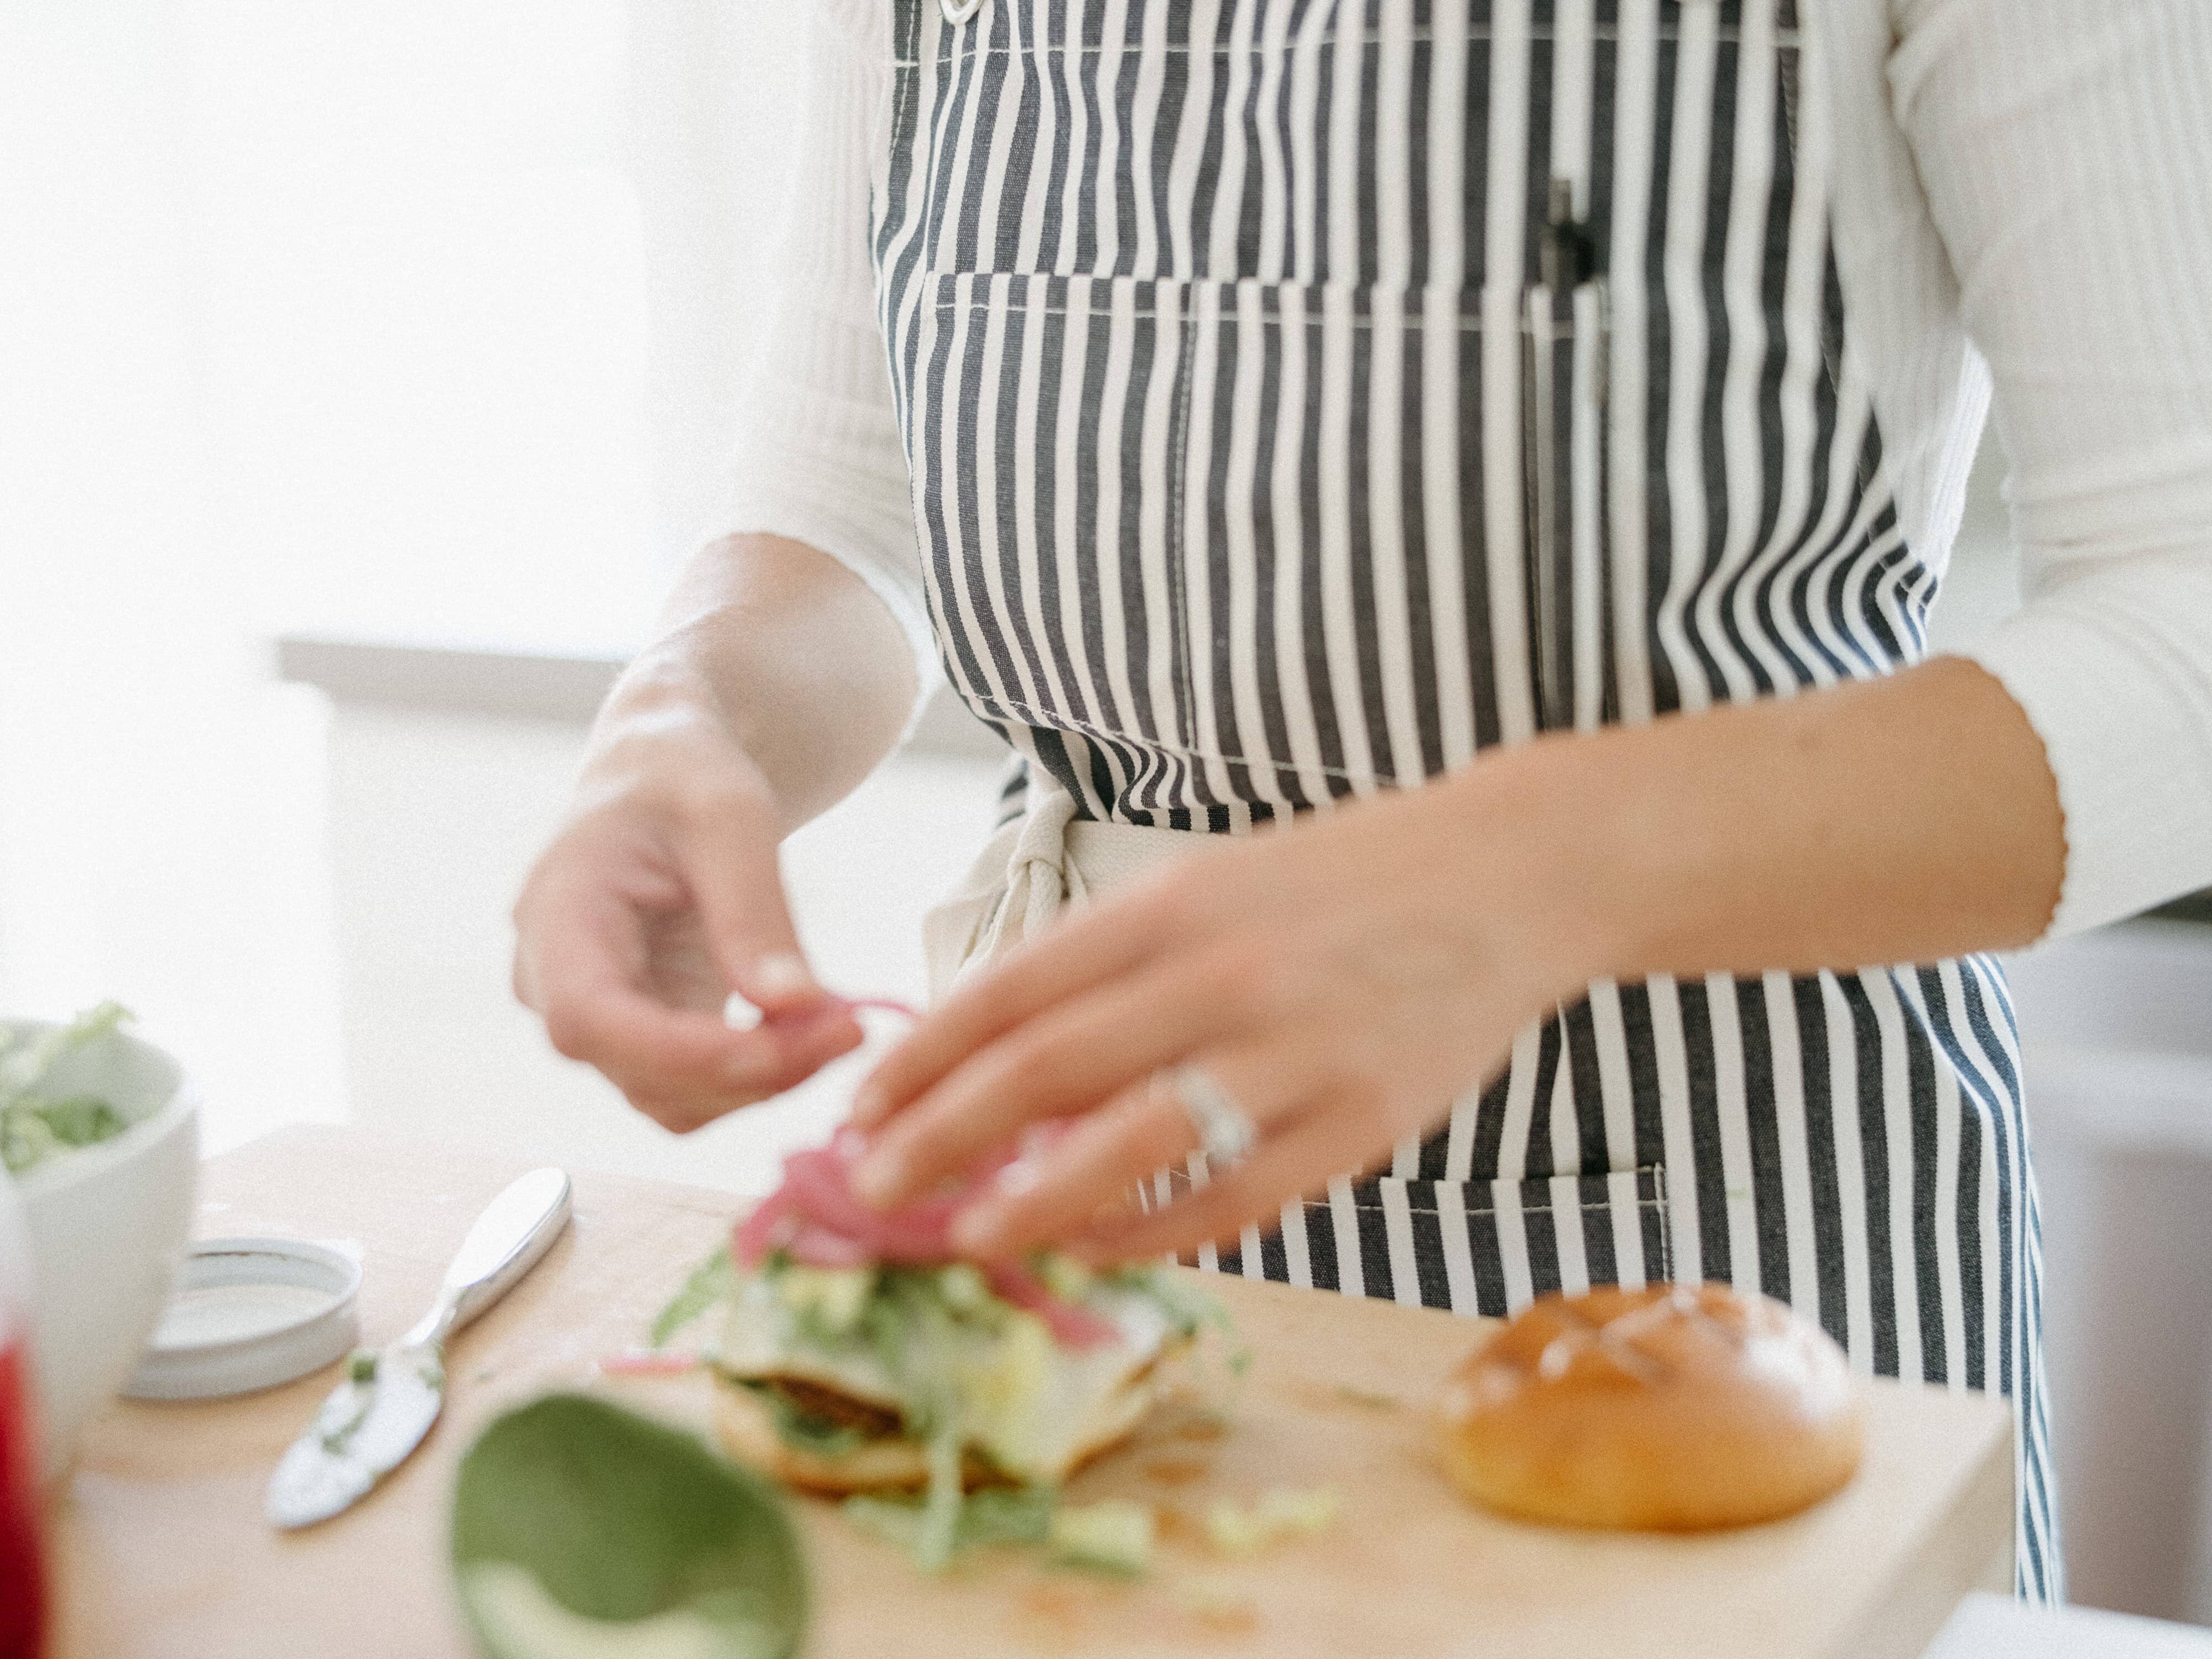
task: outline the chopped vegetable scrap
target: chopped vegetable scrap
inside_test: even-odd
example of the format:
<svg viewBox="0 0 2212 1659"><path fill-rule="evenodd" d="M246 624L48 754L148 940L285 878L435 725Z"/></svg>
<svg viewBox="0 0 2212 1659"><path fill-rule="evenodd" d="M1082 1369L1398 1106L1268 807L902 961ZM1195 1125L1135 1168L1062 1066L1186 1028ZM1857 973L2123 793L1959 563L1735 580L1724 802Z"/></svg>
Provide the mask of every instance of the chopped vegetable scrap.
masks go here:
<svg viewBox="0 0 2212 1659"><path fill-rule="evenodd" d="M1248 1505L1224 1499L1215 1502L1206 1513L1207 1539L1221 1553L1239 1557L1255 1556L1281 1541L1323 1531L1334 1522L1340 1507L1340 1495L1332 1488L1297 1489L1271 1487Z"/></svg>
<svg viewBox="0 0 2212 1659"><path fill-rule="evenodd" d="M1083 1505L1063 1505L1053 1512L1046 1539L1054 1559L1066 1564L1131 1577L1142 1575L1150 1565L1154 1540L1154 1515L1148 1506L1125 1500L1103 1500Z"/></svg>

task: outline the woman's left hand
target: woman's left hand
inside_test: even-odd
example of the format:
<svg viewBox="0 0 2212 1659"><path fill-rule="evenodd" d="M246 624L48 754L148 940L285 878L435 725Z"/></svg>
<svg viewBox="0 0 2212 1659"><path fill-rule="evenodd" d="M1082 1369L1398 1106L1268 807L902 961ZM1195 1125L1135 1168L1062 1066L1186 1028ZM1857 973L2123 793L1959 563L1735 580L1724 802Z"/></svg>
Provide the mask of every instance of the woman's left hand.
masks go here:
<svg viewBox="0 0 2212 1659"><path fill-rule="evenodd" d="M919 1194L1035 1122L1068 1118L1068 1130L963 1216L957 1242L981 1256L1057 1244L1097 1261L1183 1250L1274 1219L1285 1204L1382 1158L1396 1142L1439 1123L1457 1097L1499 1066L1518 1029L1588 978L1542 890L1558 885L1531 867L1526 836L1497 835L1476 767L1468 772L1207 848L1077 912L957 991L882 1061L855 1102L854 1122L874 1140L855 1177L865 1196L887 1206ZM1139 1214L1127 1199L1140 1179L1182 1160L1198 1144L1191 1122L1159 1073L1183 1063L1200 1066L1251 1116L1259 1133L1249 1157L1170 1206Z"/></svg>

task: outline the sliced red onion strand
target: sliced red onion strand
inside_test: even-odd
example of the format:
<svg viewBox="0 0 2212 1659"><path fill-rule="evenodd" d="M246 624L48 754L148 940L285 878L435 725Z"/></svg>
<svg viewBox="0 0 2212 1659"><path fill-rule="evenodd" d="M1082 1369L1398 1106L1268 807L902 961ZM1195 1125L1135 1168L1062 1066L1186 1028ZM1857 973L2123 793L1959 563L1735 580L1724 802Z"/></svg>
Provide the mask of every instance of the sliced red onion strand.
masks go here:
<svg viewBox="0 0 2212 1659"><path fill-rule="evenodd" d="M919 1023L924 1017L922 1010L900 999L884 996L848 997L834 994L823 1002L807 1004L772 1013L763 1012L763 1022L772 1024L812 1020L827 1007L854 1015L870 1009L894 1013Z"/></svg>
<svg viewBox="0 0 2212 1659"><path fill-rule="evenodd" d="M896 1013L919 1023L924 1016L921 1009L899 999L875 996L836 999L841 1006L849 1011L873 1009Z"/></svg>
<svg viewBox="0 0 2212 1659"><path fill-rule="evenodd" d="M1058 1297L1028 1269L1016 1263L1001 1261L984 1265L982 1271L995 1293L1011 1304L1037 1315L1063 1346L1086 1349L1118 1334L1112 1325L1088 1310Z"/></svg>
<svg viewBox="0 0 2212 1659"><path fill-rule="evenodd" d="M754 1267L786 1240L797 1224L797 1212L787 1189L781 1188L764 1198L733 1231L731 1248L733 1257L743 1266Z"/></svg>
<svg viewBox="0 0 2212 1659"><path fill-rule="evenodd" d="M802 1266L844 1268L880 1263L915 1267L939 1266L963 1259L950 1241L952 1220L1018 1158L1035 1154L1057 1135L1052 1128L1037 1129L978 1164L959 1182L891 1212L872 1209L851 1189L851 1171L865 1149L864 1139L851 1130L841 1131L828 1146L792 1152L784 1158L784 1182L732 1231L732 1255L743 1266L756 1267L771 1252L784 1249ZM1011 1304L1038 1316L1060 1345L1081 1349L1110 1339L1116 1334L1109 1323L1059 1297L1020 1263L1002 1261L976 1263L996 1293Z"/></svg>
<svg viewBox="0 0 2212 1659"><path fill-rule="evenodd" d="M603 1358L599 1363L599 1370L609 1375L644 1376L682 1375L690 1372L700 1364L697 1355L635 1347Z"/></svg>
<svg viewBox="0 0 2212 1659"><path fill-rule="evenodd" d="M787 1247L793 1261L802 1266L822 1268L848 1268L871 1266L881 1258L872 1254L865 1245L826 1228L809 1224L801 1225Z"/></svg>

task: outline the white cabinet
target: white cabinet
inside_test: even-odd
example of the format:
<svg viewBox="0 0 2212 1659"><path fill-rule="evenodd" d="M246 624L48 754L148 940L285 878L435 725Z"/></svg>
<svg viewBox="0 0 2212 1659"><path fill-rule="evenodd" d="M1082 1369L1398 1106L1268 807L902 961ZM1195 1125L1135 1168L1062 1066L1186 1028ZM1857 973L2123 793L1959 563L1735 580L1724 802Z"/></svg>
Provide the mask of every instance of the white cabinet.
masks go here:
<svg viewBox="0 0 2212 1659"><path fill-rule="evenodd" d="M2047 1332L2053 1390L2054 1434L2072 1593L2079 1601L2167 1618L2212 1622L2212 926L2143 920L2029 952L2011 964L2024 1048L2030 1133L2042 1184Z"/></svg>

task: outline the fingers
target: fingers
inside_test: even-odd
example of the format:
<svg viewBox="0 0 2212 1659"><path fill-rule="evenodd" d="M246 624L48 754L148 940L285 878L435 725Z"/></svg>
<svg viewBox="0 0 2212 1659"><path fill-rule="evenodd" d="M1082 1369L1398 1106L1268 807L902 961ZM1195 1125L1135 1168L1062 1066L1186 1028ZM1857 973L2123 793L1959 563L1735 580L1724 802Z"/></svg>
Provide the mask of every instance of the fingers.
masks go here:
<svg viewBox="0 0 2212 1659"><path fill-rule="evenodd" d="M1164 954L1171 944L1174 911L1168 884L1158 880L1111 896L1040 935L994 969L958 988L880 1062L855 1097L851 1121L863 1130L877 1127L911 1104L985 1045L1056 1006Z"/></svg>
<svg viewBox="0 0 2212 1659"><path fill-rule="evenodd" d="M688 1133L735 1110L787 1091L860 1042L861 1036L848 1018L833 1010L809 1021L805 1033L783 1030L742 1034L741 1042L758 1044L759 1050L728 1069L750 1079L738 1088L703 1086L696 1078L633 1072L618 1074L604 1064L600 1066L637 1109L673 1133Z"/></svg>
<svg viewBox="0 0 2212 1659"><path fill-rule="evenodd" d="M610 889L584 890L556 883L536 906L517 973L527 996L544 1018L550 1040L561 1054L596 1066L647 1114L673 1131L690 1130L735 1108L787 1090L862 1040L851 1016L834 1008L744 1032L731 1030L716 1012L672 1006L644 989L644 926L638 911Z"/></svg>
<svg viewBox="0 0 2212 1659"><path fill-rule="evenodd" d="M1168 1079L1151 1080L1080 1120L1049 1151L1022 1166L1022 1178L965 1211L956 1224L955 1243L966 1253L986 1257L1013 1255L1073 1237L1087 1237L1108 1217L1126 1208L1126 1196L1137 1183L1163 1168L1179 1164L1199 1145L1195 1131ZM1252 1118L1263 1146L1291 1133L1316 1102L1316 1067L1283 1050L1210 1050L1197 1061Z"/></svg>
<svg viewBox="0 0 2212 1659"><path fill-rule="evenodd" d="M1218 955L1194 962L1170 962L1113 980L1064 1004L1054 1005L971 1055L887 1122L854 1176L856 1187L871 1202L891 1206L966 1168L1030 1123L1085 1110L1143 1081L1161 1066L1238 1029L1247 993L1235 961Z"/></svg>
<svg viewBox="0 0 2212 1659"><path fill-rule="evenodd" d="M1188 1253L1206 1243L1227 1244L1253 1221L1271 1222L1285 1205L1324 1188L1331 1178L1364 1166L1372 1153L1372 1114L1340 1097L1306 1111L1279 1137L1264 1139L1249 1160L1230 1170L1215 1172L1208 1182L1164 1208L1147 1212L1127 1210L1094 1220L1088 1231L1068 1241L1067 1249L1079 1259L1097 1266Z"/></svg>
<svg viewBox="0 0 2212 1659"><path fill-rule="evenodd" d="M706 793L695 799L672 832L678 866L701 921L708 950L729 985L762 1012L765 1022L779 1022L819 1007L829 997L805 963L785 898L777 851L779 829L769 802L752 792L731 788Z"/></svg>

